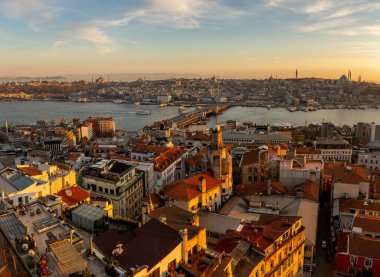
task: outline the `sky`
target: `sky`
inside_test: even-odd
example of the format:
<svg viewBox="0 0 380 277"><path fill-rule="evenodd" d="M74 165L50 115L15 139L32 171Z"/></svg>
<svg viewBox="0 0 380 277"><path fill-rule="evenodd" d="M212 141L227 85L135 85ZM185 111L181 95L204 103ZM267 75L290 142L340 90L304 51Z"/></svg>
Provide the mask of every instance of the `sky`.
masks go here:
<svg viewBox="0 0 380 277"><path fill-rule="evenodd" d="M47 76L73 74L152 73L166 73L216 75L222 78L265 78L271 75L281 78L293 77L297 68L300 77L314 77L337 78L351 70L353 80L361 75L363 80L380 82L380 1L363 0L175 0L0 0L0 76Z"/></svg>

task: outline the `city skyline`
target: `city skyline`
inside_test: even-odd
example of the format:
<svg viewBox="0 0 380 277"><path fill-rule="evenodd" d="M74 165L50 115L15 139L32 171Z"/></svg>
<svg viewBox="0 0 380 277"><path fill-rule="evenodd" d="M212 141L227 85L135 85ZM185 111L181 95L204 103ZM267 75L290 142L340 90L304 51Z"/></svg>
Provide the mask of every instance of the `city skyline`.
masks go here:
<svg viewBox="0 0 380 277"><path fill-rule="evenodd" d="M380 22L376 19L380 13L380 4L375 1L359 1L349 0L342 3L330 0L309 1L299 0L244 1L162 0L147 0L135 2L104 1L73 1L15 0L11 1L0 1L0 26L2 68L0 76L43 76L52 75L114 73L127 72L217 75L223 78L265 78L271 75L281 78L293 78L298 67L299 77L311 77L336 78L352 70L352 80L357 80L360 74L365 81L379 81L380 35Z"/></svg>

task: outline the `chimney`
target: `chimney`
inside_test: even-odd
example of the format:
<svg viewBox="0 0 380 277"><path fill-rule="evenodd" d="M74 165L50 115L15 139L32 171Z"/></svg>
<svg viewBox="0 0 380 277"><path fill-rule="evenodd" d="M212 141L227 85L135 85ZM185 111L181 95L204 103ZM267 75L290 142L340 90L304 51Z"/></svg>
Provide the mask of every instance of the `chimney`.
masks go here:
<svg viewBox="0 0 380 277"><path fill-rule="evenodd" d="M207 189L206 184L206 177L205 179L202 175L200 178L199 176L198 183L198 187L199 191L202 191L200 192L205 193Z"/></svg>
<svg viewBox="0 0 380 277"><path fill-rule="evenodd" d="M69 236L70 234L69 240L70 244L73 244L73 238L74 230L72 229L70 229L70 233Z"/></svg>
<svg viewBox="0 0 380 277"><path fill-rule="evenodd" d="M267 194L270 195L271 195L272 191L272 184L270 179L268 179L267 184Z"/></svg>
<svg viewBox="0 0 380 277"><path fill-rule="evenodd" d="M90 255L93 255L93 241L91 236L89 242L90 246L89 244Z"/></svg>
<svg viewBox="0 0 380 277"><path fill-rule="evenodd" d="M187 261L188 263L188 253L186 248L188 240L188 230L186 229L182 229L184 230L180 230L180 234L182 238L182 259L186 265Z"/></svg>
<svg viewBox="0 0 380 277"><path fill-rule="evenodd" d="M192 219L191 221L191 225L194 226L198 226L199 228L199 216L196 214L195 214Z"/></svg>

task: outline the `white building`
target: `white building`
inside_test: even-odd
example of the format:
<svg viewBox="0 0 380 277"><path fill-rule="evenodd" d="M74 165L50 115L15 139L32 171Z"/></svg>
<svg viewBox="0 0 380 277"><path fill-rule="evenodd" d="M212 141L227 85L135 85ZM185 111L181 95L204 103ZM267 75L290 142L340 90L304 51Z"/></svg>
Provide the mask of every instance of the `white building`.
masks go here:
<svg viewBox="0 0 380 277"><path fill-rule="evenodd" d="M320 149L321 151L321 156L324 161L334 161L332 160L340 161L344 161L351 162L352 154L352 148L349 143L348 141L339 139L322 139L316 141L316 149Z"/></svg>
<svg viewBox="0 0 380 277"><path fill-rule="evenodd" d="M363 165L364 165L368 168L366 169L375 170L379 170L380 168L380 152L359 152L358 155L358 164Z"/></svg>
<svg viewBox="0 0 380 277"><path fill-rule="evenodd" d="M93 136L93 128L92 123L87 121L86 123L85 121L81 127L81 138L88 138L86 139L91 140Z"/></svg>
<svg viewBox="0 0 380 277"><path fill-rule="evenodd" d="M280 164L280 179L279 181L289 188L307 181L311 180L320 184L321 182L323 167L323 161L319 160L308 160L304 157L305 158L283 159Z"/></svg>

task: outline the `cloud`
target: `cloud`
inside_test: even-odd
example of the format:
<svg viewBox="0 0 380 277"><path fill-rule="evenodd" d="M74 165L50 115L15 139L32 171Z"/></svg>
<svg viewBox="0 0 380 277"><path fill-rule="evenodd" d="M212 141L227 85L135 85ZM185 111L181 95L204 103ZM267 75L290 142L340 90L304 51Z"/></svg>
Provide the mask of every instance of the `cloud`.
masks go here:
<svg viewBox="0 0 380 277"><path fill-rule="evenodd" d="M0 6L1 12L7 16L13 18L26 20L31 28L36 31L39 31L40 26L56 17L61 9L57 7L50 4L52 3L44 0L0 0Z"/></svg>
<svg viewBox="0 0 380 277"><path fill-rule="evenodd" d="M311 5L304 7L304 12L308 14L316 14L327 10L334 6L332 1L326 0L322 0L320 1L316 1Z"/></svg>
<svg viewBox="0 0 380 277"><path fill-rule="evenodd" d="M56 41L51 45L50 49L54 50L70 42L68 41L62 40L58 40Z"/></svg>
<svg viewBox="0 0 380 277"><path fill-rule="evenodd" d="M237 9L224 5L219 1L213 0L145 0L143 6L134 10L126 12L121 18L114 20L104 20L99 22L106 26L125 26L133 21L148 25L158 25L176 28L188 29L199 28L204 21L224 21L222 20L237 18L245 14L244 10Z"/></svg>
<svg viewBox="0 0 380 277"><path fill-rule="evenodd" d="M106 33L106 32L94 26L85 26L83 27L77 28L72 35L78 39L87 41L93 43L98 49L101 53L109 53L115 50L115 43L113 39L109 36Z"/></svg>

